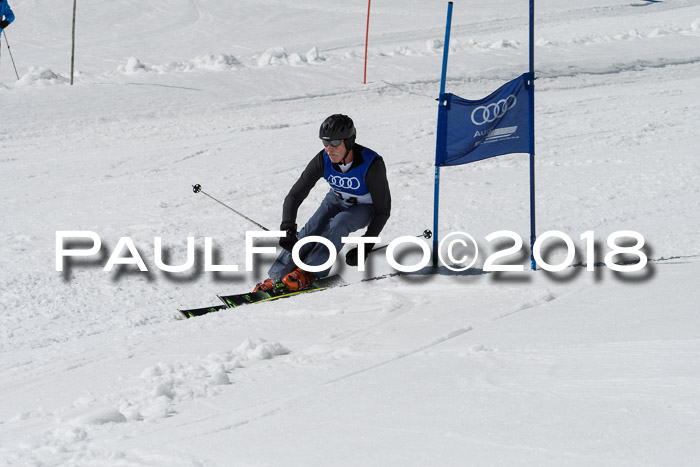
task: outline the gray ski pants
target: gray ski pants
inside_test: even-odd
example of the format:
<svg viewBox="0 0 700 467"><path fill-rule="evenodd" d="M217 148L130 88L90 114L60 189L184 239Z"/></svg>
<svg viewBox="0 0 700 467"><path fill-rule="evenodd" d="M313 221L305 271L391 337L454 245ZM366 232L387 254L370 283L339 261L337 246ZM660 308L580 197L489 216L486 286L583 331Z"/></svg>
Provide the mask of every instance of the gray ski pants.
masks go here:
<svg viewBox="0 0 700 467"><path fill-rule="evenodd" d="M339 252L343 245L341 238L347 236L353 232L369 225L374 213L373 205L367 204L346 205L331 189L325 197L319 207L298 234L299 239L309 236L320 236L330 240ZM301 248L300 257L307 264L311 266L317 266L325 263L329 258L329 252L327 247L319 243L308 243ZM291 252L283 250L279 255L269 270L268 274L271 279L278 281L297 267L293 261ZM318 278L327 276L331 268L313 274Z"/></svg>

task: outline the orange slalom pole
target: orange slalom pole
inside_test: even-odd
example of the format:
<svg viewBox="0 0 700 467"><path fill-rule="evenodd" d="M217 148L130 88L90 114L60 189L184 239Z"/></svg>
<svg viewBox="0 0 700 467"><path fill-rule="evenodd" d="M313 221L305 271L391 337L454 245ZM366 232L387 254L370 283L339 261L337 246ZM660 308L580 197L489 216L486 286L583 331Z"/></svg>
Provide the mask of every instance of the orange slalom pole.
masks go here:
<svg viewBox="0 0 700 467"><path fill-rule="evenodd" d="M371 0L368 0L367 18L366 29L365 53L364 74L363 84L366 84L367 72L367 62L368 42L369 24Z"/></svg>

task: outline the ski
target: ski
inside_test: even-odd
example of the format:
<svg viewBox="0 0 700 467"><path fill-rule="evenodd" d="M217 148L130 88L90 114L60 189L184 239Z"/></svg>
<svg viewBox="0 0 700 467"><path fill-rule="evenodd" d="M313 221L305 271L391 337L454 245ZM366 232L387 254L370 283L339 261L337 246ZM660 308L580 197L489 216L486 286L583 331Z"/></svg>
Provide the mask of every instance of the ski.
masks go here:
<svg viewBox="0 0 700 467"><path fill-rule="evenodd" d="M222 310L228 307L225 305L216 305L214 306L191 309L186 309L184 310L180 309L178 310L182 317L181 319L184 319L194 317L201 316L205 314Z"/></svg>
<svg viewBox="0 0 700 467"><path fill-rule="evenodd" d="M217 312L229 308L236 308L241 306L287 298L306 293L324 290L346 284L340 275L334 275L323 278L314 280L311 286L305 289L297 291L291 291L284 289L275 290L270 293L262 291L228 295L216 295L225 304L207 307L190 309L182 309L178 310L183 318L190 318L204 315L213 312Z"/></svg>

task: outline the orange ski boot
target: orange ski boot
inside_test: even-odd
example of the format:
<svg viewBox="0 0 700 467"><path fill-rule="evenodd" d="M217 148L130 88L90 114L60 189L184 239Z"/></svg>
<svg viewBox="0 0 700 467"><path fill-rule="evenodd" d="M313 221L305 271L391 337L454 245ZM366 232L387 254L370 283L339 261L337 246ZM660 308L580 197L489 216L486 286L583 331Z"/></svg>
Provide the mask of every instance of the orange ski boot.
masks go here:
<svg viewBox="0 0 700 467"><path fill-rule="evenodd" d="M264 291L265 292L270 292L274 290L275 288L275 282L271 279L269 278L264 281L260 283L257 284L253 291L254 292Z"/></svg>
<svg viewBox="0 0 700 467"><path fill-rule="evenodd" d="M303 270L299 268L297 268L282 279L282 283L286 286L288 290L292 291L296 291L305 289L309 287L314 282L315 276L311 273Z"/></svg>

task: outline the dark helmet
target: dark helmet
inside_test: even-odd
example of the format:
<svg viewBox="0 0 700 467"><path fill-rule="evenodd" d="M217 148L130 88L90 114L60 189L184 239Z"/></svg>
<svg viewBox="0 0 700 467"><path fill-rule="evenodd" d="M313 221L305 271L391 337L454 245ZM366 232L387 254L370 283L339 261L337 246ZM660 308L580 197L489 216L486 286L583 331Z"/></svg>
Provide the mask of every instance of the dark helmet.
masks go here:
<svg viewBox="0 0 700 467"><path fill-rule="evenodd" d="M348 150L352 149L355 142L356 134L356 130L352 119L345 115L339 114L335 114L330 116L321 124L319 132L319 138L323 139L338 140L344 140Z"/></svg>

